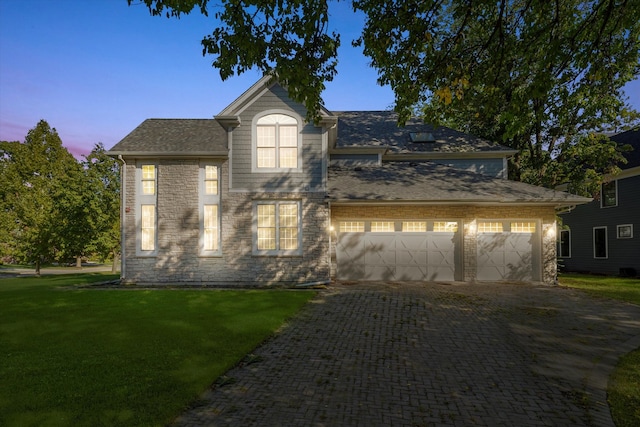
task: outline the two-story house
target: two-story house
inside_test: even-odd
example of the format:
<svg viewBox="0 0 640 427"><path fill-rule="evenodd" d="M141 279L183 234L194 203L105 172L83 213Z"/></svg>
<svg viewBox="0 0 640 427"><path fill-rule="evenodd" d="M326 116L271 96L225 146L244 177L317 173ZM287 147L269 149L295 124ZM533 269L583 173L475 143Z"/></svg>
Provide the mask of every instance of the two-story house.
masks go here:
<svg viewBox="0 0 640 427"><path fill-rule="evenodd" d="M563 227L560 231L558 255L567 271L629 276L637 276L640 271L640 130L636 128L613 136L610 139L622 145L630 145L634 150L624 153L628 163L621 165L622 171L617 175L610 177L602 184L599 197L590 203L578 206L562 214Z"/></svg>
<svg viewBox="0 0 640 427"><path fill-rule="evenodd" d="M122 278L124 282L179 283L188 282L227 285L300 284L336 280L414 280L462 281L511 280L553 283L556 277L556 209L589 201L583 197L507 180L507 160L514 150L443 127L435 128L414 119L398 128L396 114L387 111L334 112L322 110L318 124L305 122L305 107L291 100L282 86L264 77L212 119L147 119L111 149L110 154L122 161Z"/></svg>

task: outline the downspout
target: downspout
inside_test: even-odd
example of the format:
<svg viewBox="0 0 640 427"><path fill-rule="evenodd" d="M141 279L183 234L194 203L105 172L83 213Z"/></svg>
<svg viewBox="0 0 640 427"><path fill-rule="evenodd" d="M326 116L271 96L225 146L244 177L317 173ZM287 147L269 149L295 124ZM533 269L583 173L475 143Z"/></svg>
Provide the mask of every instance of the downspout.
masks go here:
<svg viewBox="0 0 640 427"><path fill-rule="evenodd" d="M333 232L332 228L333 224L332 222L331 207L331 202L327 200L328 215L329 225L328 223L329 241L328 259L329 271L329 282L330 282L332 275L333 264L332 263L332 242ZM337 274L337 267L336 272Z"/></svg>
<svg viewBox="0 0 640 427"><path fill-rule="evenodd" d="M121 195L120 218L121 248L121 282L126 278L126 270L125 241L125 225L126 203L126 163L122 156L123 155L118 155L118 159L122 162L121 185Z"/></svg>

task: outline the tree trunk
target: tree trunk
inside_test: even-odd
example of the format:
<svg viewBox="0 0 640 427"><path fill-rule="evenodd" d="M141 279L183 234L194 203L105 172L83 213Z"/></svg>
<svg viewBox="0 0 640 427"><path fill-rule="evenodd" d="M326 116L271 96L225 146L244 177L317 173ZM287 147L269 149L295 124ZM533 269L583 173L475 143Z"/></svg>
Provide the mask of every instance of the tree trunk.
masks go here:
<svg viewBox="0 0 640 427"><path fill-rule="evenodd" d="M82 267L82 260L81 256L77 256L76 259L76 268L77 268L81 269Z"/></svg>
<svg viewBox="0 0 640 427"><path fill-rule="evenodd" d="M119 261L118 253L116 249L114 249L113 252L113 261L112 268L111 272L115 274L116 272L117 274L117 268Z"/></svg>

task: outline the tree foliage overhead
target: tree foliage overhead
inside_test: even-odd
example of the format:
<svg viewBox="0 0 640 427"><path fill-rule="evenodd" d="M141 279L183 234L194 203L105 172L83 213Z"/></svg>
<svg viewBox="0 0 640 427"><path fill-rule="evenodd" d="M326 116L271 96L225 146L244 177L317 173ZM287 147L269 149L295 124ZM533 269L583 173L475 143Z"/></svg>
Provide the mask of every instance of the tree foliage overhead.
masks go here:
<svg viewBox="0 0 640 427"><path fill-rule="evenodd" d="M513 160L513 177L537 184L555 185L571 175L559 165L587 164L581 178L613 171L621 153L606 146L599 150L587 149L588 144L600 144L589 134L596 131L621 129L638 119L626 104L622 87L640 74L640 1L633 0L352 0L353 9L366 15L363 33L353 44L361 46L379 73L379 83L390 85L395 94L395 109L399 114L400 124L417 112L430 122L450 125L518 149L522 153ZM207 0L141 0L153 15L179 17L196 9L206 15L214 9L215 29L203 41L203 54L214 54L213 66L219 68L223 79L254 67L275 75L287 86L292 98L305 104L311 117L319 111L324 83L334 77L340 38L335 32L329 33L329 0L248 0L215 2ZM611 155L602 170L597 156ZM571 156L591 156L582 164Z"/></svg>

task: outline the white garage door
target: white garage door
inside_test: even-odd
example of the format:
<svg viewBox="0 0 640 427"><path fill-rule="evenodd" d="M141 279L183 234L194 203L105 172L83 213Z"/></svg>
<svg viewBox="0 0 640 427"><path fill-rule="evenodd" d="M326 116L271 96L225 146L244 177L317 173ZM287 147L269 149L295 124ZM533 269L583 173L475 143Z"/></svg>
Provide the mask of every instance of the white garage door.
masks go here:
<svg viewBox="0 0 640 427"><path fill-rule="evenodd" d="M462 270L459 266L461 257L457 221L346 221L339 224L338 242L336 246L337 268L337 276L339 280L405 280L414 281L437 280L449 281L460 280Z"/></svg>
<svg viewBox="0 0 640 427"><path fill-rule="evenodd" d="M477 231L477 279L485 281L494 280L502 281L504 280L525 281L539 280L539 249L537 227L536 221L479 221Z"/></svg>

